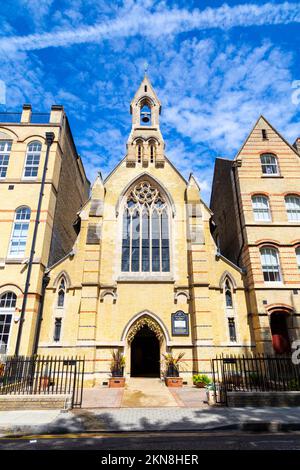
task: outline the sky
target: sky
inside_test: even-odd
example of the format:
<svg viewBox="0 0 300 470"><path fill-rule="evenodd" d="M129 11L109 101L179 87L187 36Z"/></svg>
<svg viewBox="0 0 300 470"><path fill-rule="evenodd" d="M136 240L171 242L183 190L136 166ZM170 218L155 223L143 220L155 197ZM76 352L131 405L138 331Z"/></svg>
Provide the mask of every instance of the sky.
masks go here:
<svg viewBox="0 0 300 470"><path fill-rule="evenodd" d="M49 112L51 104L62 104L67 113L78 152L82 157L88 177L93 182L99 169L105 177L126 154L126 143L131 127L129 105L144 75L144 63L148 63L148 76L162 104L161 129L166 145L166 155L186 178L193 172L200 184L203 200L209 201L214 162L216 157L233 159L261 113L292 143L300 134L300 46L300 2L264 1L184 1L126 0L122 1L92 0L7 0L0 3L0 78L5 84L6 94L0 105L0 111L20 111L24 103L32 103L33 112Z"/></svg>

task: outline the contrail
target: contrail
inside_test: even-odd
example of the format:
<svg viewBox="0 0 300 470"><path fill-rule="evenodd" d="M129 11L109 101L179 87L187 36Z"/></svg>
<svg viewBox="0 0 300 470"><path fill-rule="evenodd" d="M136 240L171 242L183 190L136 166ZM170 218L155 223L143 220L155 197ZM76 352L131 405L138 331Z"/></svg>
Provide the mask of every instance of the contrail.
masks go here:
<svg viewBox="0 0 300 470"><path fill-rule="evenodd" d="M242 27L296 23L300 23L300 4L286 2L279 4L266 3L262 5L250 4L237 5L232 8L226 4L216 9L210 8L203 10L196 9L191 11L184 9L165 9L158 12L151 12L139 4L134 6L131 11L123 14L121 10L118 17L90 26L83 26L66 30L60 30L44 33L25 36L8 36L0 38L0 50L8 52L18 50L26 51L43 49L49 47L61 47L76 44L98 42L105 39L130 37L140 34L149 38L155 38L194 30L217 29L229 29L237 26Z"/></svg>

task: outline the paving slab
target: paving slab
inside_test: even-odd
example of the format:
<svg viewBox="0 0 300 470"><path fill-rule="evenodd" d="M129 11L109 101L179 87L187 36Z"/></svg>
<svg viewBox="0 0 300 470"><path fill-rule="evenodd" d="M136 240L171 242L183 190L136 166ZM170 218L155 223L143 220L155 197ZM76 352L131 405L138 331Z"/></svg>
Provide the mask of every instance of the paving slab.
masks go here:
<svg viewBox="0 0 300 470"><path fill-rule="evenodd" d="M170 391L160 379L146 378L130 378L126 383L123 396L121 402L121 407L130 408L147 408L170 407L177 407L178 403Z"/></svg>
<svg viewBox="0 0 300 470"><path fill-rule="evenodd" d="M104 408L116 408L120 407L121 402L124 391L124 389L120 388L110 388L102 386L98 386L91 388L83 388L83 396L82 407L83 409Z"/></svg>
<svg viewBox="0 0 300 470"><path fill-rule="evenodd" d="M37 425L41 425L50 423L57 419L61 414L60 410L27 410L5 411L0 411L0 426L11 425L27 425L33 423Z"/></svg>

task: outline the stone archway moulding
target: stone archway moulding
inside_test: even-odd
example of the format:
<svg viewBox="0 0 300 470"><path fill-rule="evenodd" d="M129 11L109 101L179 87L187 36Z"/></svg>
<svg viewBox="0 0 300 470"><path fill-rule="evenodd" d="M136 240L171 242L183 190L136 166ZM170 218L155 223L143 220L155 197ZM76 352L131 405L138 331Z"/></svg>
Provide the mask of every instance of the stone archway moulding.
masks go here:
<svg viewBox="0 0 300 470"><path fill-rule="evenodd" d="M166 197L170 206L172 212L172 216L174 217L176 212L175 205L172 197L170 193L166 187L156 178L152 175L147 172L143 172L142 174L138 175L129 182L123 190L120 195L117 202L115 210L116 212L116 216L118 216L121 204L124 197L132 186L140 181L143 181L144 178L147 179L157 185L162 191L162 192Z"/></svg>
<svg viewBox="0 0 300 470"><path fill-rule="evenodd" d="M162 341L164 336L162 331L160 327L156 321L151 318L147 316L146 316L139 318L131 327L127 335L127 340L129 344L131 343L135 336L142 327L146 326L154 333L156 337L159 341L160 342Z"/></svg>
<svg viewBox="0 0 300 470"><path fill-rule="evenodd" d="M165 326L158 316L146 310L135 315L127 324L122 334L121 340L123 341L127 340L130 344L133 339L135 335L143 326L147 325L155 334L161 342L165 337L167 345L168 345L170 341L170 337L166 327Z"/></svg>

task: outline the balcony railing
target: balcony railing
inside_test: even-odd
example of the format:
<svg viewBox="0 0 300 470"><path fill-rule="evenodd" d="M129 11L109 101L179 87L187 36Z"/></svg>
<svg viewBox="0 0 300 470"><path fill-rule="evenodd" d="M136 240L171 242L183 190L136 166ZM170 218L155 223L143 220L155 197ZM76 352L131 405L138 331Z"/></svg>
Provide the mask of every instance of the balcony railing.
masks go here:
<svg viewBox="0 0 300 470"><path fill-rule="evenodd" d="M22 113L7 112L0 112L0 123L20 123L21 119ZM32 113L31 116L29 123L34 124L46 124L50 123L50 113Z"/></svg>
<svg viewBox="0 0 300 470"><path fill-rule="evenodd" d="M21 120L21 113L5 112L0 112L0 122L3 123L19 123Z"/></svg>

